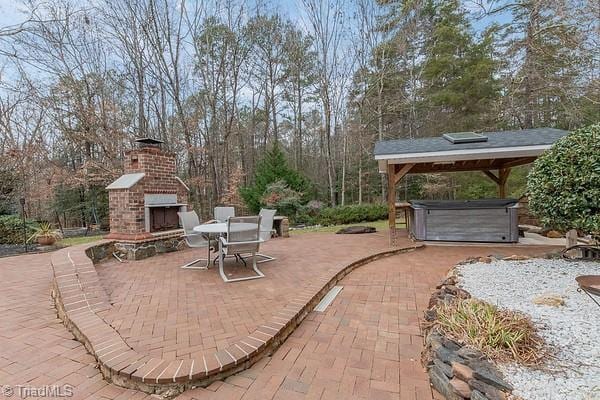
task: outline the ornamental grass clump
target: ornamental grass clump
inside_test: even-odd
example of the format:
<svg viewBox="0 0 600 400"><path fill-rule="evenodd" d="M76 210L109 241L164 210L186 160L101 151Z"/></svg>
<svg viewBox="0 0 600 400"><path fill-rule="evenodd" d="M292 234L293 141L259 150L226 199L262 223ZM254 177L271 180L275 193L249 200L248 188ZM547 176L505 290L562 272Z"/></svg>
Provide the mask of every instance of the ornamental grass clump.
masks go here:
<svg viewBox="0 0 600 400"><path fill-rule="evenodd" d="M536 333L536 329L528 317L520 313L509 310L500 309L488 303L473 299L467 299L440 305L437 310L437 320L433 323L444 335L458 342L477 348L489 358L502 362L515 361L522 364L531 366L540 364L545 355L545 348L543 339Z"/></svg>

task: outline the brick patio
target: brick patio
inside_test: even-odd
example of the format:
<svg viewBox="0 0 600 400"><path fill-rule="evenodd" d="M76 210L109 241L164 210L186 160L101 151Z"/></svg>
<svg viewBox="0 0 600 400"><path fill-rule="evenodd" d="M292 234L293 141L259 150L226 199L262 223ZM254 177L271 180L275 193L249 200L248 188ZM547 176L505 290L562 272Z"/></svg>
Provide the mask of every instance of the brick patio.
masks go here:
<svg viewBox="0 0 600 400"><path fill-rule="evenodd" d="M343 280L344 289L325 314L311 313L272 357L262 359L250 369L213 384L209 388L187 391L179 398L338 398L342 397L373 398L426 398L432 394L418 362L421 341L418 322L431 289L454 263L469 256L491 254L537 254L549 249L530 247L430 247L412 253L394 256L360 267ZM110 263L98 267L102 283L109 287L111 301L116 301L114 309L102 312L108 317L124 312L122 320L132 319L143 327L148 320L145 312L133 312L133 308L166 307L166 317L174 324L176 343L180 327L182 332L199 329L202 337L213 337L217 349L217 331L234 325L235 316L243 318L245 330L253 329L244 312L243 295L259 298L246 304L252 309L259 302L274 301L252 316L259 319L268 314L268 308L289 301L291 293L312 277L311 271L332 266L319 261L319 257L334 253L341 263L364 256L364 251L371 252L386 248L385 236L343 236L308 234L291 239L270 241L264 251L290 263L286 270L274 262L261 265L268 279L225 285L214 271L182 271L176 267L194 256L188 251L163 256L163 262L144 264L161 258L121 265ZM51 271L47 254L0 259L0 277L6 288L0 296L0 384L37 386L46 384L69 383L75 387L75 398L145 398L145 394L108 384L94 367L95 361L60 323L50 297ZM210 313L206 314L212 326L202 326L204 300L211 299L214 310L227 294L236 301L225 307L224 323ZM152 267L151 279L136 279L135 271L145 273L144 266ZM290 283L281 287L268 285L269 277ZM125 272L132 275L129 283L114 276ZM158 301L143 296L144 291L155 294ZM167 353L168 344L161 344L161 357ZM128 302L132 302L127 312L120 308ZM193 353L181 352L182 361ZM146 334L158 342L160 335ZM300 242L310 245L308 249L300 247ZM290 246L280 251L279 246Z"/></svg>
<svg viewBox="0 0 600 400"><path fill-rule="evenodd" d="M97 265L96 269L113 305L111 310L100 313L103 319L112 325L133 349L151 356L169 360L194 358L206 353L225 349L269 320L274 313L296 298L300 289L327 269L336 268L340 269L354 260L388 249L386 238L381 234L359 236L322 234L301 234L288 239L273 239L261 247L262 252L276 257L276 261L260 264L260 268L267 277L263 279L227 284L223 283L215 266L208 270L190 270L177 267L207 253L201 250L187 250L158 256L145 260L119 264L116 260ZM226 263L226 272L239 276L247 269L240 264L228 259Z"/></svg>

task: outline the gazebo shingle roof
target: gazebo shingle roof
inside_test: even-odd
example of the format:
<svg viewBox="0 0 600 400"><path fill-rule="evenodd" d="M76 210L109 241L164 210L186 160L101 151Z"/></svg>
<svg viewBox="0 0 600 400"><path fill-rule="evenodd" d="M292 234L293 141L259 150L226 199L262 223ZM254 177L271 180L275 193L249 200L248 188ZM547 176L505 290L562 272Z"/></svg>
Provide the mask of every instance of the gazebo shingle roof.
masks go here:
<svg viewBox="0 0 600 400"><path fill-rule="evenodd" d="M446 151L500 148L529 146L550 145L560 138L568 134L568 131L551 128L536 128L530 129L496 132L486 132L481 133L489 138L486 142L462 143L452 143L441 136L412 139L399 139L380 141L375 144L374 155L376 156L416 153L441 152Z"/></svg>

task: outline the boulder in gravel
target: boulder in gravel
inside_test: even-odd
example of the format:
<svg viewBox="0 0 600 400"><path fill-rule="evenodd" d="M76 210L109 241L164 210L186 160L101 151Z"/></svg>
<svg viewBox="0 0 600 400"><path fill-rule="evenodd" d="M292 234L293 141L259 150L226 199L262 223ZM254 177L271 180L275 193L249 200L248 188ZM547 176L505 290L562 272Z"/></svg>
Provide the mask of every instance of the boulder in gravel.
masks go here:
<svg viewBox="0 0 600 400"><path fill-rule="evenodd" d="M508 261L521 261L530 259L530 257L522 255L518 255L514 254L513 255L506 257L503 258L503 260Z"/></svg>
<svg viewBox="0 0 600 400"><path fill-rule="evenodd" d="M358 234L373 233L377 232L375 227L361 226L349 226L351 227L342 228L335 233L340 234Z"/></svg>
<svg viewBox="0 0 600 400"><path fill-rule="evenodd" d="M537 305L545 305L555 307L565 306L565 301L563 296L558 294L545 294L536 297L531 301Z"/></svg>

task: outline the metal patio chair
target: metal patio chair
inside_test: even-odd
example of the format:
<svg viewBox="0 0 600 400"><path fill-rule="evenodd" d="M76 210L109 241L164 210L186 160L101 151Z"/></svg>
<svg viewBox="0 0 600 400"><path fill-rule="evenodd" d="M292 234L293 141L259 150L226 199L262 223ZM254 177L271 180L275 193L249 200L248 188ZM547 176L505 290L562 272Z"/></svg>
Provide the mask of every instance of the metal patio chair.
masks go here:
<svg viewBox="0 0 600 400"><path fill-rule="evenodd" d="M228 207L216 206L218 207L214 207L214 220L218 221L219 222L227 222L227 219L231 217L235 217L235 211L234 207Z"/></svg>
<svg viewBox="0 0 600 400"><path fill-rule="evenodd" d="M269 209L261 209L259 214L261 218L260 231L260 239L265 242L271 239L273 228L274 218L277 210ZM276 259L271 256L262 253L258 253L255 255L264 258L257 263L262 263L272 261Z"/></svg>
<svg viewBox="0 0 600 400"><path fill-rule="evenodd" d="M227 237L220 237L219 242L219 272L224 282L228 283L263 278L264 274L258 269L256 259L256 254L262 241L260 238L260 230L261 216L252 216L250 217L230 217L227 221ZM245 260L242 256L249 253L252 260L252 269L257 274L253 276L229 279L224 271L224 257L228 255L235 255L241 259L246 264Z"/></svg>
<svg viewBox="0 0 600 400"><path fill-rule="evenodd" d="M184 269L207 269L210 264L210 251L211 245L209 236L196 232L192 229L196 226L200 225L199 217L195 211L188 211L186 212L177 212L184 232L184 238L187 245L191 248L208 248L208 253L207 258L199 258L180 267ZM192 266L201 261L206 261L206 264L202 266Z"/></svg>

